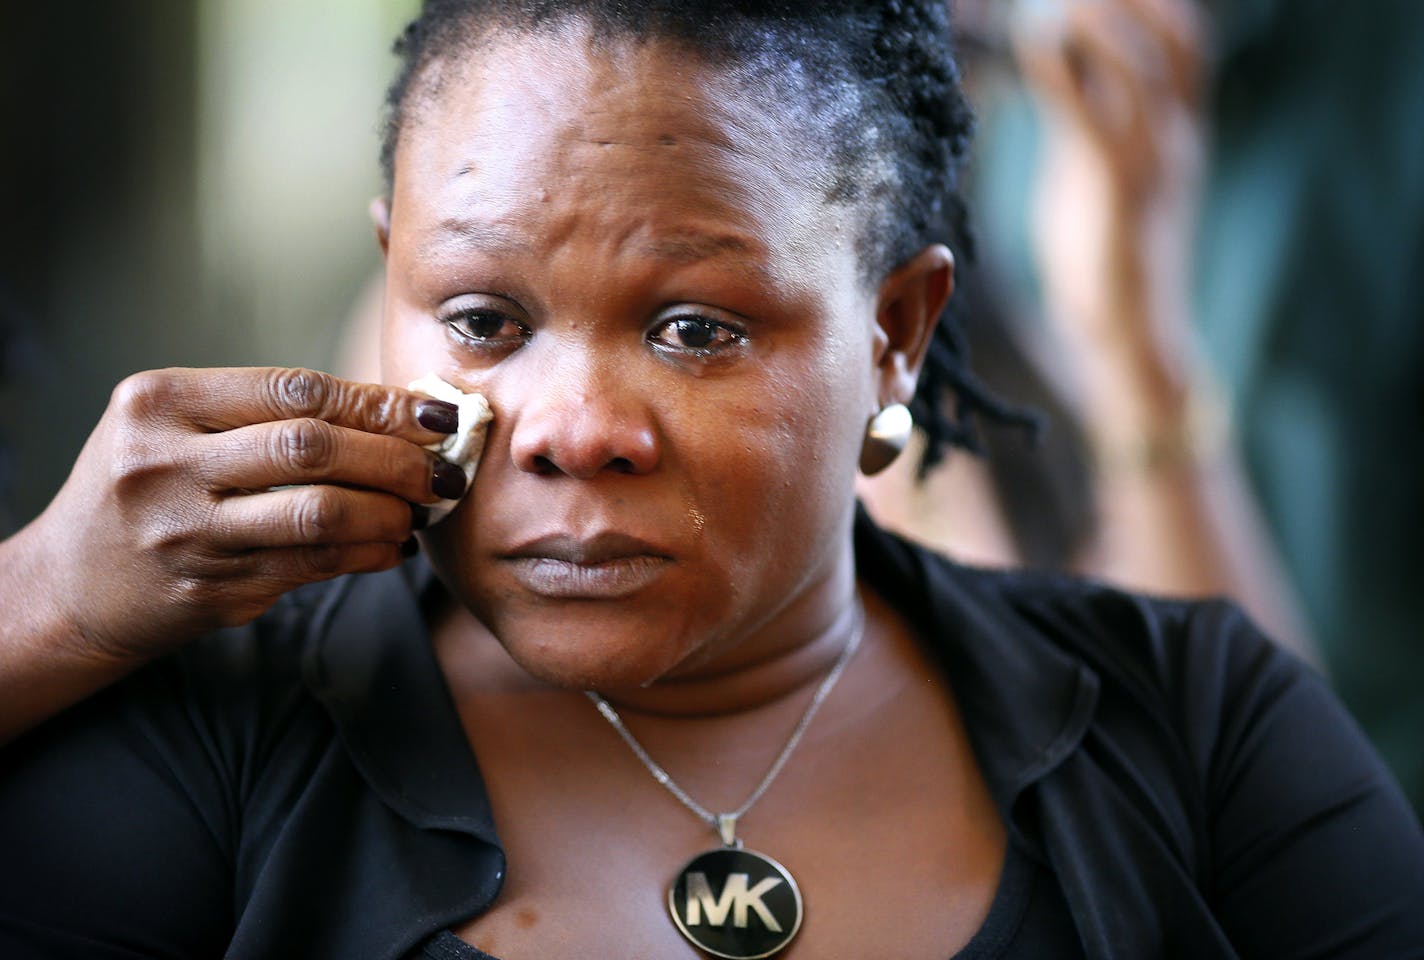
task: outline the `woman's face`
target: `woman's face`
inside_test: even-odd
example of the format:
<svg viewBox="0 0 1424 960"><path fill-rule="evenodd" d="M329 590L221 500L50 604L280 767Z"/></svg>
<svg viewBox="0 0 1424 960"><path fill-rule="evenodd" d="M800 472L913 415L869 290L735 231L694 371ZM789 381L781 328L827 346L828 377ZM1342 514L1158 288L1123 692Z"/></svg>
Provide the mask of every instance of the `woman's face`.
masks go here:
<svg viewBox="0 0 1424 960"><path fill-rule="evenodd" d="M848 547L855 467L865 421L877 408L876 294L858 280L852 217L821 200L825 171L793 150L794 127L776 118L786 108L745 92L671 44L599 44L574 25L555 32L506 36L482 45L457 67L437 65L439 81L409 108L398 149L390 225L383 372L387 382L401 385L430 371L488 397L495 415L478 475L457 513L422 538L441 577L529 672L552 682L609 689L691 672L731 651L734 637L775 645L824 630L853 577Z"/></svg>

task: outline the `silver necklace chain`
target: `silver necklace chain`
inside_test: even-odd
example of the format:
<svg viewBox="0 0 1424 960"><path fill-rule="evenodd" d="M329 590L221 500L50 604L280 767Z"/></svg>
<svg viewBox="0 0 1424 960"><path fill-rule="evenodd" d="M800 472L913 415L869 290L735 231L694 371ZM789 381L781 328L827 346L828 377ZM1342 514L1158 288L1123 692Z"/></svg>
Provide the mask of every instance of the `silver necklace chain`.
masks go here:
<svg viewBox="0 0 1424 960"><path fill-rule="evenodd" d="M702 806L681 788L632 735L613 706L595 691L585 691L586 695L659 784L669 791L679 802L719 833L727 846L741 846L735 836L736 824L764 794L778 775L799 743L822 704L830 694L862 640L865 622L864 610L857 604L852 635L834 665L822 681L787 742L753 791L737 809L728 813L716 814Z"/></svg>

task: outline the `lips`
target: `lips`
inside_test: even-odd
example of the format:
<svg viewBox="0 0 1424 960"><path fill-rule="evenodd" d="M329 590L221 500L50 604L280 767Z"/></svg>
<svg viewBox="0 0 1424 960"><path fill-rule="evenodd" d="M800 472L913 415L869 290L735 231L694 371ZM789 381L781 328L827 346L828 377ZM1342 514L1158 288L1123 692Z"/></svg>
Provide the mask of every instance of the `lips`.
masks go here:
<svg viewBox="0 0 1424 960"><path fill-rule="evenodd" d="M543 536L525 543L509 551L508 555L513 558L534 558L555 560L575 564L593 565L635 557L658 557L669 559L667 552L646 541L630 535L616 532L605 532L587 537L559 534Z"/></svg>
<svg viewBox="0 0 1424 960"><path fill-rule="evenodd" d="M544 536L525 542L501 557L502 562L522 585L532 593L551 599L618 599L629 596L649 586L671 566L673 561L667 551L634 536L613 532L604 532L587 537L559 534Z"/></svg>

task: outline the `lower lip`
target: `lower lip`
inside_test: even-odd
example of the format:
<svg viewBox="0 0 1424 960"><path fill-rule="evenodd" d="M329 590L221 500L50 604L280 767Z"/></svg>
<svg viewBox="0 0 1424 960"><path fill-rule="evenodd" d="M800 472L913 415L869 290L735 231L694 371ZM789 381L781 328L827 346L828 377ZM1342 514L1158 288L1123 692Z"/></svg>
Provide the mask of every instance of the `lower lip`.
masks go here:
<svg viewBox="0 0 1424 960"><path fill-rule="evenodd" d="M590 564L577 563L558 559L525 557L511 558L507 561L516 578L531 592L548 598L565 599L592 599L607 600L627 597L650 585L671 562L666 558L654 556L634 556Z"/></svg>

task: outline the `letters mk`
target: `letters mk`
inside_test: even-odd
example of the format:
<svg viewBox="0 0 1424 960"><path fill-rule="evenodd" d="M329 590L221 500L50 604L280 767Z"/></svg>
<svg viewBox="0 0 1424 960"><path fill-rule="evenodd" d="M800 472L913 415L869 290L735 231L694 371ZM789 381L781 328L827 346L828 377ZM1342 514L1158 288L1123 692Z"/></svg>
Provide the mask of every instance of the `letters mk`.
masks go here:
<svg viewBox="0 0 1424 960"><path fill-rule="evenodd" d="M783 882L781 878L767 877L748 890L749 875L745 873L730 873L719 898L714 898L705 874L700 871L687 874L685 916L688 927L701 924L704 911L709 926L724 926L730 911L735 928L745 928L748 924L748 909L754 910L768 931L779 933L783 930L761 899L764 895Z"/></svg>

